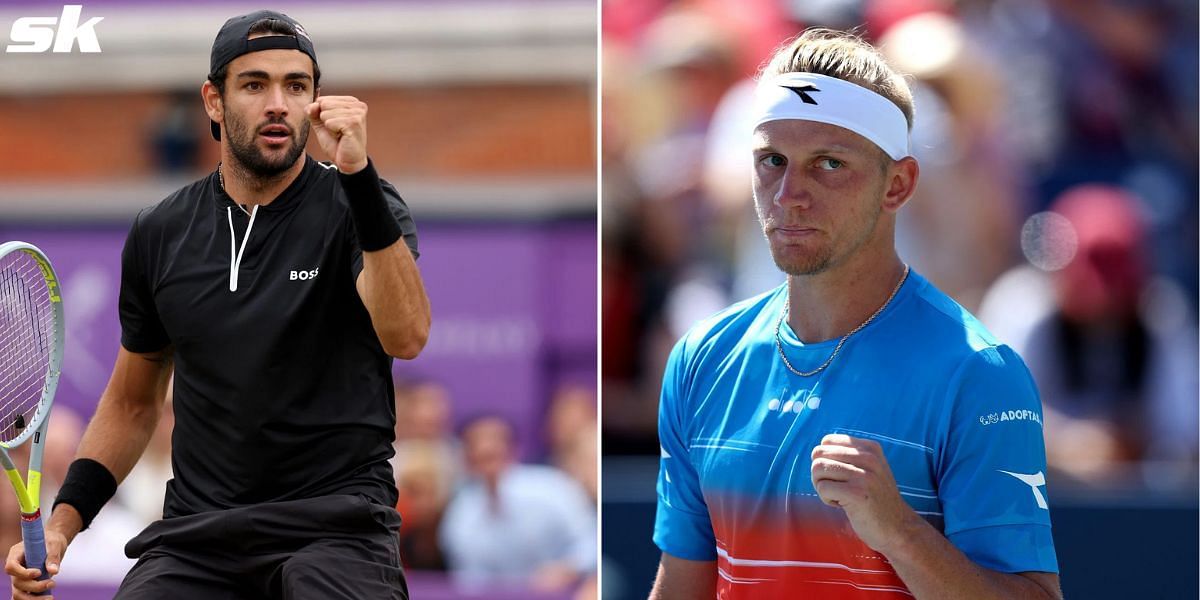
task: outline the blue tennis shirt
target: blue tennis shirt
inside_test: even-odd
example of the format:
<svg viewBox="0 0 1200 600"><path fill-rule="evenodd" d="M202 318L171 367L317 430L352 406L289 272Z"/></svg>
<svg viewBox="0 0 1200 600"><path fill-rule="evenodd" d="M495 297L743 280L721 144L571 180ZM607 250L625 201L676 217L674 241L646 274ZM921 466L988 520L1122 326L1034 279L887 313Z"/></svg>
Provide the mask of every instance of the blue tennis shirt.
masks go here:
<svg viewBox="0 0 1200 600"><path fill-rule="evenodd" d="M811 452L827 433L841 433L880 442L904 500L978 565L1001 572L1058 571L1046 501L1045 462L1040 399L1027 367L1011 349L998 343L973 316L914 271L879 317L849 339L828 368L811 378L791 374L778 355L774 333L786 299L787 285L735 305L698 324L676 344L665 370L658 425L662 449L654 541L666 554L690 560L717 560L719 598L896 598L912 596L887 560L856 537L842 509L822 504L811 483ZM804 344L785 323L781 329L782 346L793 366L802 371L814 369L830 356L838 340Z"/></svg>

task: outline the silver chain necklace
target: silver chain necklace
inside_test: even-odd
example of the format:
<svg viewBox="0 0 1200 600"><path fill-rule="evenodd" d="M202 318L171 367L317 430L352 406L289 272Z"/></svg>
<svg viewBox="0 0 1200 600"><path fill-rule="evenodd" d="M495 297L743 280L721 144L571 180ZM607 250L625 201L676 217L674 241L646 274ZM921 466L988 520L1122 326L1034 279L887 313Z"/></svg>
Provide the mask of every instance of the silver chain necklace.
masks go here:
<svg viewBox="0 0 1200 600"><path fill-rule="evenodd" d="M220 187L222 192L228 193L226 188L222 170L222 164L219 162L217 166L217 173L219 180ZM252 214L247 210L246 206L234 201L234 204L244 213L248 215Z"/></svg>
<svg viewBox="0 0 1200 600"><path fill-rule="evenodd" d="M790 312L790 294L786 301L775 329L775 340L778 354L789 371L796 375L803 377L809 377L820 373L830 365L843 346L847 339L867 326L890 304L908 277L910 269L906 263L902 276L889 296L881 306L863 322L841 338L828 358L819 366L813 370L805 372L797 369L790 363L784 351L780 333L783 322Z"/></svg>

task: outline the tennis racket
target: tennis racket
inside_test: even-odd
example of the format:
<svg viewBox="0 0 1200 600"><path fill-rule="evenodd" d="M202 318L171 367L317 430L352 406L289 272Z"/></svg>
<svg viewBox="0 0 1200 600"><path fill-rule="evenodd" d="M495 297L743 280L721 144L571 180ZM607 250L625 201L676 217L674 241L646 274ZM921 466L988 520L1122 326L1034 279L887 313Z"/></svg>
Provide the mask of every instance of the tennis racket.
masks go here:
<svg viewBox="0 0 1200 600"><path fill-rule="evenodd" d="M45 567L46 553L40 506L41 465L48 418L59 377L64 343L64 324L59 281L47 257L33 245L16 241L0 244L0 461L16 493L21 512L21 522L26 566L41 570L40 580L49 577ZM8 452L31 440L27 479L22 479Z"/></svg>

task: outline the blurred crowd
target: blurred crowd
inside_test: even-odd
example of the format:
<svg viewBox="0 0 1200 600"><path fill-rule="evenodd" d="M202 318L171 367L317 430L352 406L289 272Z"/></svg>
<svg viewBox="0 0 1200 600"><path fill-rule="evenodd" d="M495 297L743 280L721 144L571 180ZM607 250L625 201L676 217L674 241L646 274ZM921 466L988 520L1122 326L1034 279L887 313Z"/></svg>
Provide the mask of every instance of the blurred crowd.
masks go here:
<svg viewBox="0 0 1200 600"><path fill-rule="evenodd" d="M399 499L398 508L403 520L399 537L401 558L406 570L447 571L461 590L478 591L505 587L549 593L574 592L576 598L594 598L597 555L597 439L596 398L593 389L566 384L553 392L541 431L520 431L514 422L494 414L469 415L453 424L453 401L444 385L427 380L398 383L395 470ZM541 458L535 462L520 461L517 436L540 436Z"/></svg>
<svg viewBox="0 0 1200 600"><path fill-rule="evenodd" d="M503 417L486 414L467 416L455 428L452 398L441 383L430 380L398 382L396 389L397 429L393 464L399 496L397 508L403 518L397 546L406 572L441 572L463 593L476 597L488 590L505 589L512 598L526 591L541 598L595 599L597 552L597 440L596 399L593 389L566 384L554 392L544 420L544 431L521 432ZM170 394L162 418L143 456L87 531L73 542L57 578L64 583L118 584L135 562L124 555L124 544L152 522L161 518L166 483L171 477L171 433L174 423ZM56 407L50 420L44 457L43 500L47 513L81 438L86 423L70 407ZM541 436L536 446L546 450L536 463L519 460L517 435ZM22 539L18 519L0 519L0 545L6 548ZM0 494L0 511L17 515L15 494ZM17 464L27 464L28 444L12 453Z"/></svg>
<svg viewBox="0 0 1200 600"><path fill-rule="evenodd" d="M655 421L662 366L673 343L698 319L782 283L755 219L750 196L750 127L746 120L756 71L774 49L809 26L854 30L880 48L890 63L909 76L917 107L911 145L922 167L918 191L899 216L897 240L901 258L962 304L1026 359L1042 393L1046 444L1058 484L1195 486L1197 442L1197 105L1197 4L1186 0L606 0L603 6L603 205L602 242L604 434L605 454L658 454Z"/></svg>

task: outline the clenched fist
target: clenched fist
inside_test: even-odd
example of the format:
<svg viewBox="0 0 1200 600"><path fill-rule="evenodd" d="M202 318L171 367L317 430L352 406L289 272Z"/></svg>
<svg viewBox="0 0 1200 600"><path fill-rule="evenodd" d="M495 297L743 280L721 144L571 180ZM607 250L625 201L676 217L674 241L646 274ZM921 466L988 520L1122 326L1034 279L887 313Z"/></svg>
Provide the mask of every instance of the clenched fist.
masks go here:
<svg viewBox="0 0 1200 600"><path fill-rule="evenodd" d="M306 107L307 116L320 146L329 156L340 172L347 174L355 173L367 166L366 129L367 104L351 96L321 96Z"/></svg>
<svg viewBox="0 0 1200 600"><path fill-rule="evenodd" d="M880 445L872 440L855 438L842 434L831 434L825 436L812 453L811 475L815 490L822 501L828 505L842 508L856 534L871 548L886 555L891 547L901 540L920 517L901 497L889 465Z"/></svg>

